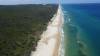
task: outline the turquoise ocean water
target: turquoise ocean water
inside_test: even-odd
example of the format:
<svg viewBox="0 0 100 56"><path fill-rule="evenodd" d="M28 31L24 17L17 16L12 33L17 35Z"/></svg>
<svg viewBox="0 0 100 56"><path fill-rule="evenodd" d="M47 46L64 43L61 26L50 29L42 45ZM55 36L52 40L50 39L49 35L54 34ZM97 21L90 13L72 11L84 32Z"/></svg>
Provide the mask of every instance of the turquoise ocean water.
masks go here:
<svg viewBox="0 0 100 56"><path fill-rule="evenodd" d="M64 32L64 36L65 44L64 42L65 46L65 56L100 56L100 4L66 4L62 5L62 6L64 14L64 22L65 20L64 25L64 30L63 28Z"/></svg>

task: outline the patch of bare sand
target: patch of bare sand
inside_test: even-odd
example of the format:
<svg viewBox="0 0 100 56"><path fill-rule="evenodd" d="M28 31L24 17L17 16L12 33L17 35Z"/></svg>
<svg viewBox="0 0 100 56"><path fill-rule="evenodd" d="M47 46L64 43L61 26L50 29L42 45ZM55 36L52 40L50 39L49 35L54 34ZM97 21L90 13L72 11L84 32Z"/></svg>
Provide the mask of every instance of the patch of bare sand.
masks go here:
<svg viewBox="0 0 100 56"><path fill-rule="evenodd" d="M36 46L36 50L34 53L32 50L31 56L59 56L59 51L61 39L61 31L63 22L63 18L61 8L59 8L55 17L54 16L51 22L50 21L47 27L47 30L43 32L42 36L41 34L41 39L38 43L37 48Z"/></svg>

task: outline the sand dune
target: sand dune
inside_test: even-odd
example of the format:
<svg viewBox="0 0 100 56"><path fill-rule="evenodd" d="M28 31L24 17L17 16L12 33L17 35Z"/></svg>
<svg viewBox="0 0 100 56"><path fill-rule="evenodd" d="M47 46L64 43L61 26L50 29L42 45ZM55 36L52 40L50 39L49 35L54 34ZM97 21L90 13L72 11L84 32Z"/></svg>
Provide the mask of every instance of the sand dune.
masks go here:
<svg viewBox="0 0 100 56"><path fill-rule="evenodd" d="M43 32L42 36L41 34L41 39L38 43L37 48L36 46L36 50L34 53L32 50L31 56L59 56L60 53L59 52L60 45L61 39L61 34L63 23L63 18L61 8L59 7L56 15L52 18L47 27L47 30Z"/></svg>

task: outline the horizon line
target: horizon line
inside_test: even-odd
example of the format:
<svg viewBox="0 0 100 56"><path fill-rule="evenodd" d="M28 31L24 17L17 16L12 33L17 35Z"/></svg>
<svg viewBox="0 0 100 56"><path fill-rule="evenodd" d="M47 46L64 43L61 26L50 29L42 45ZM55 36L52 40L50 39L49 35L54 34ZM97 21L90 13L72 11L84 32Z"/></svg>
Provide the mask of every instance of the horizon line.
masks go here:
<svg viewBox="0 0 100 56"><path fill-rule="evenodd" d="M33 5L31 4L36 5L40 4L43 5L53 4L60 5L57 3L25 3L19 4L21 3L17 4L0 4L1 5ZM99 2L97 3L88 2L86 3L59 3L62 4L100 4Z"/></svg>

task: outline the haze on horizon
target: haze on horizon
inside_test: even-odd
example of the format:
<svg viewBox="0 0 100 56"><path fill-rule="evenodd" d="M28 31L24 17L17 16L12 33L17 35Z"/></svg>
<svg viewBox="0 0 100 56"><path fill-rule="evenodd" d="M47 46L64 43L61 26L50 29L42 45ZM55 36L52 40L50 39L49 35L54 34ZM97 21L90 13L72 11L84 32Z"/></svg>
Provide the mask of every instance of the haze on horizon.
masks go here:
<svg viewBox="0 0 100 56"><path fill-rule="evenodd" d="M55 4L53 3L58 3L58 0L0 0L0 5L10 5L23 4L53 4L51 3ZM61 0L61 4L62 3L68 4L67 3L69 4L70 3L100 3L100 0Z"/></svg>

